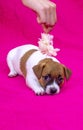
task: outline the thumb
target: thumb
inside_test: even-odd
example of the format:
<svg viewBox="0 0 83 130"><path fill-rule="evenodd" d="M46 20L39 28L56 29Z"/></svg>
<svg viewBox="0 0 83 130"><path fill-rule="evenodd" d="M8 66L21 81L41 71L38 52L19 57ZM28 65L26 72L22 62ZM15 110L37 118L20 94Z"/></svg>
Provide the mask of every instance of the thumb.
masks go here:
<svg viewBox="0 0 83 130"><path fill-rule="evenodd" d="M37 21L40 25L41 23L41 21L39 16L37 16Z"/></svg>

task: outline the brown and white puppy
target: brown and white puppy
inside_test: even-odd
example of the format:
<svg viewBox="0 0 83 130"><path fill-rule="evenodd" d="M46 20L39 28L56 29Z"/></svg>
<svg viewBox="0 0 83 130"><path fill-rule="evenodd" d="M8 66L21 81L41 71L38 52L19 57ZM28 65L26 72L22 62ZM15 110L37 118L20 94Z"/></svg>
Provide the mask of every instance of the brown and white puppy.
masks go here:
<svg viewBox="0 0 83 130"><path fill-rule="evenodd" d="M9 67L10 71L9 75L8 76L12 77L17 75L18 74L24 76L24 77L26 81L27 86L29 86L35 93L39 95L43 95L44 93L51 94L58 93L60 92L60 88L64 82L65 78L68 80L71 74L71 72L68 68L63 65L55 58L51 56L45 55L47 54L42 54L38 47L33 45L25 45L14 48L10 51L7 56L7 63Z"/></svg>

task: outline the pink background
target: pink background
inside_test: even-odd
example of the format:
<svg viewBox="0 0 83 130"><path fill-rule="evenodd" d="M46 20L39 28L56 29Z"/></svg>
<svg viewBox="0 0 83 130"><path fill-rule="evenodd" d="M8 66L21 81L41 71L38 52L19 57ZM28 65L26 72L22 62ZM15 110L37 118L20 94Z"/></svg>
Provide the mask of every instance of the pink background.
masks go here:
<svg viewBox="0 0 83 130"><path fill-rule="evenodd" d="M57 11L58 21L55 27L51 33L54 35L54 46L59 48L62 50L58 54L57 58L64 64L72 70L72 75L69 81L65 83L60 93L60 94L52 96L37 96L25 85L25 81L22 77L18 76L14 78L8 78L8 74L9 70L6 63L6 58L8 51L14 47L24 44L29 43L37 45L38 38L40 37L40 33L42 32L42 28L37 24L36 19L35 13L34 13L29 9L25 8L19 0L0 0L0 130L21 130L19 129L26 130L83 130L83 63L83 8L83 0L54 0L57 5Z"/></svg>

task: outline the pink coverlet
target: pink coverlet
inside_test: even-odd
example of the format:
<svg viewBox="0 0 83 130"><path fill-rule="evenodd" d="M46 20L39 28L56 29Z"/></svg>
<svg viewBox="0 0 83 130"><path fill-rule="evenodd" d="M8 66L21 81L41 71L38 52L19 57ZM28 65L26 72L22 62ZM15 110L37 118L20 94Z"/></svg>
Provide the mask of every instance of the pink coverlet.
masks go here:
<svg viewBox="0 0 83 130"><path fill-rule="evenodd" d="M53 0L57 5L57 11L58 21L53 31L51 32L54 36L54 46L59 48L62 50L58 54L57 58L64 64L72 70L72 75L69 81L65 83L60 93L60 94L52 96L36 96L25 84L25 80L20 76L13 78L8 78L8 74L9 70L6 63L6 58L8 51L14 47L28 43L37 45L38 38L40 37L40 33L42 32L42 28L37 24L35 14L29 9L28 9L21 4L20 0L0 0L0 130L83 130L83 0Z"/></svg>

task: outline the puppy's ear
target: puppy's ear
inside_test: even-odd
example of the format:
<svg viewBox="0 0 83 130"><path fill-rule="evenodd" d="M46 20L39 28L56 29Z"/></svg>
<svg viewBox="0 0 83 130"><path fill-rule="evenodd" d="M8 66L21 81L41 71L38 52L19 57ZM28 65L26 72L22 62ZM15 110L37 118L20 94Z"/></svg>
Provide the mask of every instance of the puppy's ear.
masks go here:
<svg viewBox="0 0 83 130"><path fill-rule="evenodd" d="M65 76L67 80L70 78L71 74L71 70L64 66L64 70Z"/></svg>
<svg viewBox="0 0 83 130"><path fill-rule="evenodd" d="M33 70L38 79L40 79L42 74L43 68L45 67L45 63L40 64L36 65L33 67Z"/></svg>
<svg viewBox="0 0 83 130"><path fill-rule="evenodd" d="M42 72L44 68L47 63L52 61L52 59L48 58L41 60L37 66L36 64L33 68L33 70L38 79L40 79L42 74Z"/></svg>

